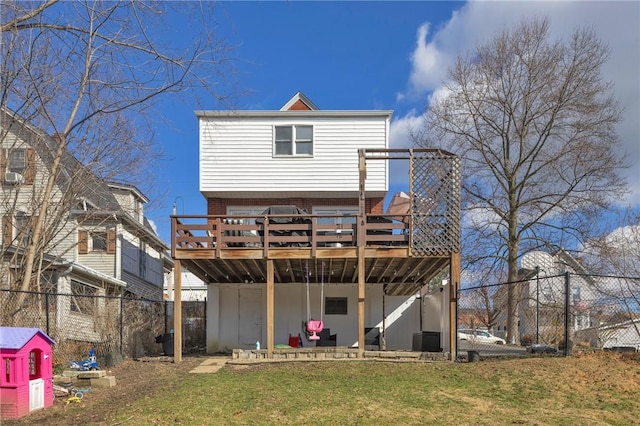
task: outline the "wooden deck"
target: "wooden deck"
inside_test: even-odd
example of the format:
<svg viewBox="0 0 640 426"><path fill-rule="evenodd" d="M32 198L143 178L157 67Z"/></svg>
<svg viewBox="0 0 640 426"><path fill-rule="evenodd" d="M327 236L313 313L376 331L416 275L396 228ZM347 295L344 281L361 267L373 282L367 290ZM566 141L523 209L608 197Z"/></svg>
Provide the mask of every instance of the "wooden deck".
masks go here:
<svg viewBox="0 0 640 426"><path fill-rule="evenodd" d="M460 276L460 191L461 161L456 155L437 149L368 149L359 149L358 154L358 215L322 216L310 214L245 216L172 216L172 256L174 260L175 313L174 317L176 362L181 361L181 270L185 267L207 283L264 283L266 291L266 358L272 359L280 353L274 349L275 284L307 281L343 284L357 283L358 299L357 319L358 339L357 358L365 358L365 304L368 284L381 283L387 295L411 295L448 268L450 284L448 290L448 321L443 330L448 336L447 347L452 354L456 351L455 317ZM367 215L365 186L367 161L409 160L409 210L407 215Z"/></svg>
<svg viewBox="0 0 640 426"><path fill-rule="evenodd" d="M357 215L310 215L284 216L280 215L248 216L172 216L173 229L172 254L174 259L181 260L184 266L206 282L233 283L266 282L267 259L274 260L274 283L305 282L307 272L316 280L323 276L326 283L358 283L358 271L359 241L363 241L366 283L385 284L385 293L391 295L409 295L414 293L423 285L449 266L450 253L436 246L430 248L429 255L415 255L411 247L412 239L410 220L403 217L384 215L366 215L366 222L362 228L363 238L358 239ZM329 223L338 220L342 224Z"/></svg>

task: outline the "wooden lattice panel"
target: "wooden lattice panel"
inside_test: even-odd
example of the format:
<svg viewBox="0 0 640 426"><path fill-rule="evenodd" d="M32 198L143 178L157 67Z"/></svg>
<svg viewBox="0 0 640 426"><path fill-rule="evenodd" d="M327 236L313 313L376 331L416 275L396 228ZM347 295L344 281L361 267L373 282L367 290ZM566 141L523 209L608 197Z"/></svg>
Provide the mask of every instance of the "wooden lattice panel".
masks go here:
<svg viewBox="0 0 640 426"><path fill-rule="evenodd" d="M412 209L412 231L411 250L413 256L427 256L460 251L460 195L461 163L459 157L436 150L425 152L414 152L410 160L411 173Z"/></svg>

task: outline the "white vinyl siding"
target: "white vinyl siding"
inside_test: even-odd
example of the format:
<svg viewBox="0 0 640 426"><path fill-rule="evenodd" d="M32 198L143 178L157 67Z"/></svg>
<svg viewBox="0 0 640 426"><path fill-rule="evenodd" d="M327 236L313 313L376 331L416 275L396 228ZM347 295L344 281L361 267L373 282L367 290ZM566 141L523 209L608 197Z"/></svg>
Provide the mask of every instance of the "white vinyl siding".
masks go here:
<svg viewBox="0 0 640 426"><path fill-rule="evenodd" d="M292 117L200 117L200 190L204 193L216 193L220 196L226 192L258 192L262 191L301 192L335 192L346 191L357 193L359 189L358 148L388 149L388 119L381 117L319 117L312 121L307 117L296 118ZM273 156L274 125L313 125L313 156ZM387 160L367 161L366 191L386 191L388 187Z"/></svg>
<svg viewBox="0 0 640 426"><path fill-rule="evenodd" d="M115 272L115 255L104 252L96 251L98 252L90 252L86 254L79 255L79 263L86 267L110 276L114 276Z"/></svg>

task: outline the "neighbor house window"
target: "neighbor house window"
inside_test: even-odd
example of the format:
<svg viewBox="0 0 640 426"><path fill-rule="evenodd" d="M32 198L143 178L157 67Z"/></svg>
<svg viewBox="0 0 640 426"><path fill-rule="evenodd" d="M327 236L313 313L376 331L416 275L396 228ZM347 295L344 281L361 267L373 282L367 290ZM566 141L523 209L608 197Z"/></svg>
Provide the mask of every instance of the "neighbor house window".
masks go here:
<svg viewBox="0 0 640 426"><path fill-rule="evenodd" d="M274 155L279 156L309 156L313 155L313 126L305 125L292 125L290 126L275 126L275 134Z"/></svg>
<svg viewBox="0 0 640 426"><path fill-rule="evenodd" d="M90 315L94 314L96 303L95 297L97 293L97 288L72 280L71 283L71 294L72 292L70 311Z"/></svg>
<svg viewBox="0 0 640 426"><path fill-rule="evenodd" d="M16 236L17 237L15 242L18 247L25 247L29 244L31 237L32 232L31 225L31 217L20 213L15 217L15 225L17 233Z"/></svg>
<svg viewBox="0 0 640 426"><path fill-rule="evenodd" d="M113 230L92 230L94 231L78 230L78 254L87 254L90 252L97 252L99 253L106 252L106 254L116 254L116 232Z"/></svg>
<svg viewBox="0 0 640 426"><path fill-rule="evenodd" d="M32 184L35 176L36 159L35 150L32 148L9 148L11 149L0 148L0 179L2 179L4 184L16 185L17 184Z"/></svg>
<svg viewBox="0 0 640 426"><path fill-rule="evenodd" d="M27 166L26 149L10 149L8 153L8 158L7 165L8 167L7 171L16 173L23 174Z"/></svg>
<svg viewBox="0 0 640 426"><path fill-rule="evenodd" d="M92 251L107 251L107 232L91 232L92 247Z"/></svg>
<svg viewBox="0 0 640 426"><path fill-rule="evenodd" d="M345 297L325 297L325 315L347 315L348 311L347 310L347 305L348 299Z"/></svg>

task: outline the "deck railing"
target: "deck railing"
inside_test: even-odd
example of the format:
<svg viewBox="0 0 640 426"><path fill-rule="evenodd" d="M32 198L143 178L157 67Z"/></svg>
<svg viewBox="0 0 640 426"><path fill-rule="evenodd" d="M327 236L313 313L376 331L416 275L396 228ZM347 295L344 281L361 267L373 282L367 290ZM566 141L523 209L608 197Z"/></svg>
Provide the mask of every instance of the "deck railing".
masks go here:
<svg viewBox="0 0 640 426"><path fill-rule="evenodd" d="M301 214L299 215L214 215L204 216L192 215L172 216L172 249L207 250L222 248L261 248L296 247L329 248L352 247L357 245L357 215L335 215ZM365 246L408 246L409 242L409 218L396 215L366 215L365 234Z"/></svg>

